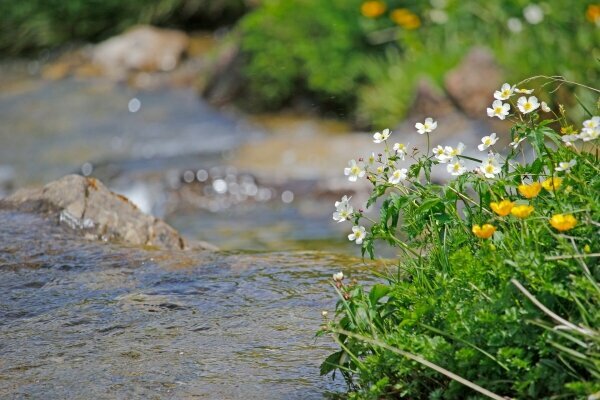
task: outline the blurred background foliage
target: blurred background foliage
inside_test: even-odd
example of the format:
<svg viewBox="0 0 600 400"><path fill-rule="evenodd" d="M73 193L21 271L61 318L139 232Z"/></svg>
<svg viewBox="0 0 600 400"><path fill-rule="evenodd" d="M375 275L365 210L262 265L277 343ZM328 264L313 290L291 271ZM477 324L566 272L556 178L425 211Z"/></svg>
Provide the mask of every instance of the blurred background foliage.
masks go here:
<svg viewBox="0 0 600 400"><path fill-rule="evenodd" d="M31 54L41 49L57 47L73 41L98 41L120 33L129 27L138 24L148 24L185 29L202 29L213 28L221 24L233 22L248 10L244 0L15 0L0 1L0 54L13 55L27 53Z"/></svg>
<svg viewBox="0 0 600 400"><path fill-rule="evenodd" d="M244 18L239 25L243 50L246 54L245 76L249 83L250 96L261 106L268 109L276 109L300 92L308 92L319 105L333 107L337 114L349 112L352 118L385 126L397 122L406 112L413 98L413 91L419 77L425 76L441 87L445 73L473 46L480 45L490 48L505 71L507 80L515 82L532 75L559 74L571 80L590 83L599 81L600 5L590 4L589 0L551 0L535 3L525 0L492 1L464 0L391 0L362 2L358 0L273 0L263 2L262 6Z"/></svg>
<svg viewBox="0 0 600 400"><path fill-rule="evenodd" d="M561 75L568 79L590 84L599 82L600 5L586 0L547 0L533 3L527 0L367 0L260 0L21 0L0 2L0 52L6 55L25 54L70 42L97 41L118 33L135 24L145 23L188 30L211 29L225 25L232 26L232 35L239 44L242 56L241 73L244 81L243 104L253 111L279 110L301 99L321 113L352 121L362 127L392 125L405 116L414 97L414 91L420 77L426 77L442 90L445 73L457 64L469 49L478 44L489 48L505 71L507 81L515 82L533 75Z"/></svg>

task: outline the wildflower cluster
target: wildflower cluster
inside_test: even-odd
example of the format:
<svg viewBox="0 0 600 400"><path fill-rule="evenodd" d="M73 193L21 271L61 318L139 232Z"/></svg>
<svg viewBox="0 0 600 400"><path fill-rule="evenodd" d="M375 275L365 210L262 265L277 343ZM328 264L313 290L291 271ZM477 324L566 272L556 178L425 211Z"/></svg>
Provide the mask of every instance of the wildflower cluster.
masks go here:
<svg viewBox="0 0 600 400"><path fill-rule="evenodd" d="M379 197L388 189L396 189L401 193L408 194L416 189L409 184L420 184L418 172L424 170L427 178L433 165L446 164L446 171L453 176L460 176L470 171L470 183L481 184L482 178L490 180L501 179L501 183L508 179L517 177L520 181L512 190L514 202L504 198L489 203L489 207L497 216L504 217L510 215L523 219L532 215L535 210L534 206L526 202L538 196L542 188L551 193L559 189L563 180L558 174L569 174L577 163L575 158L567 160L557 160L546 165L543 171L538 171L538 176L545 178L541 183L531 175L520 173L524 169L518 163L513 161L515 151L525 139L536 140L532 145L545 146L543 139L547 138L556 140L556 136L547 127L548 123L536 125L538 115L530 116L539 109L546 113L553 113L548 105L534 97L532 89L520 89L506 83L492 95L496 99L487 111L488 116L502 119L513 117L516 124L513 140L510 145L512 151L508 156L504 156L494 148L499 139L495 132L483 137L477 148L481 152L488 152L483 160L464 156L465 145L459 142L455 147L438 145L424 155L417 159L418 149L414 150L410 157L416 162L411 169L398 167L398 162L405 161L408 154L406 145L402 143L395 143L390 147L388 141L393 133L388 129L373 134L373 142L384 146L381 154L368 156L368 162L351 160L344 173L352 183L361 178L366 178L376 186L374 193ZM575 150L573 142L580 139L584 142L591 142L600 136L600 117L594 116L583 122L580 133L572 133L559 137L565 145ZM334 220L341 222L354 219L358 221L363 214L354 212L348 197L344 196L341 201L335 203L336 210L333 215ZM429 136L436 130L438 123L431 118L426 118L424 122L415 123L417 134ZM490 238L497 228L493 225L487 223L482 226L474 223L471 228L474 235L483 239ZM570 223L555 223L557 214L547 216L550 225L559 231L571 230L576 224L576 217L567 213ZM365 226L355 224L348 238L360 245L364 243L366 236ZM469 171L465 162L477 161L479 165ZM516 94L523 94L532 96L521 96L512 104L513 98ZM518 110L518 114L511 114L511 110ZM526 122L527 115L532 117ZM491 196L496 196L492 189ZM567 153L555 152L560 155ZM487 185L494 184L486 181ZM541 134L542 142L538 138Z"/></svg>
<svg viewBox="0 0 600 400"><path fill-rule="evenodd" d="M336 316L322 333L333 333L343 348L328 358L322 368L323 374L338 369L361 398L407 397L460 399L470 397L470 389L516 398L589 395L600 391L600 383L592 378L600 374L600 333L592 328L600 322L600 264L600 163L598 157L599 117L585 109L589 116L575 129L561 105L556 110L538 98L532 89L506 83L495 92L487 116L513 122L509 133L487 133L475 149L468 149L463 143L430 145L439 123L430 117L415 125L416 133L426 136L427 148L423 151L394 141L394 134L388 129L373 134L373 141L382 147L379 153L351 162L344 172L350 181L367 180L374 186L367 204L356 212L346 195L335 204L334 220L353 224L348 239L361 246L362 254L374 257L375 241L386 242L400 251L399 272L388 275L388 284L377 284L368 292L358 285L344 292L336 310ZM464 387L437 375L443 369L475 381ZM558 333L545 319L557 320L549 309L562 310L561 328L569 334ZM444 185L431 181L434 168L442 168L448 177ZM381 208L378 221L367 216L362 210L377 204ZM430 363L417 366L412 361L426 359ZM524 301L518 291L537 302ZM545 308L535 297L543 299L551 308ZM510 142L505 148L498 144Z"/></svg>

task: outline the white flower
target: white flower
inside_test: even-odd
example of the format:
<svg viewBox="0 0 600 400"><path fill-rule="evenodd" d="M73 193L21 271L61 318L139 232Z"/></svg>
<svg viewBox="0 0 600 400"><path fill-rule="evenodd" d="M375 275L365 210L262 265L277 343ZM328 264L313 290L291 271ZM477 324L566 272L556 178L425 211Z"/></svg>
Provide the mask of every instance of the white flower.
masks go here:
<svg viewBox="0 0 600 400"><path fill-rule="evenodd" d="M366 236L366 231L364 227L362 226L353 226L352 229L352 233L347 236L350 241L354 241L357 242L355 243L360 245L363 241Z"/></svg>
<svg viewBox="0 0 600 400"><path fill-rule="evenodd" d="M337 282L341 282L344 278L344 276L343 272L339 271L341 272L335 273L333 275L333 280ZM353 240L355 239L350 239Z"/></svg>
<svg viewBox="0 0 600 400"><path fill-rule="evenodd" d="M504 83L501 88L501 89L494 92L494 98L498 100L507 100L513 95L514 89L510 84L506 83Z"/></svg>
<svg viewBox="0 0 600 400"><path fill-rule="evenodd" d="M395 170L389 178L389 183L393 184L397 184L402 180L403 180L407 178L407 169L404 168L402 169Z"/></svg>
<svg viewBox="0 0 600 400"><path fill-rule="evenodd" d="M525 96L521 96L517 101L517 106L520 111L524 114L530 113L540 107L538 100L535 96L531 96L528 98Z"/></svg>
<svg viewBox="0 0 600 400"><path fill-rule="evenodd" d="M583 129L595 129L600 127L600 116L595 116L590 119L583 122Z"/></svg>
<svg viewBox="0 0 600 400"><path fill-rule="evenodd" d="M563 135L561 138L561 139L567 146L572 145L572 142L577 140L580 139L580 135L576 134L571 134L569 135Z"/></svg>
<svg viewBox="0 0 600 400"><path fill-rule="evenodd" d="M477 146L480 151L484 151L495 144L498 140L496 133L492 133L492 134L488 136L484 136L481 140L482 143Z"/></svg>
<svg viewBox="0 0 600 400"><path fill-rule="evenodd" d="M464 165L460 160L457 160L447 165L447 171L453 175L453 176L457 176L461 175L466 172L466 169Z"/></svg>
<svg viewBox="0 0 600 400"><path fill-rule="evenodd" d="M407 153L407 149L405 145L401 143L395 143L393 147L393 149L396 153L399 158L403 160L404 160Z"/></svg>
<svg viewBox="0 0 600 400"><path fill-rule="evenodd" d="M353 182L357 181L357 178L361 178L365 176L365 172L363 163L358 163L358 165L354 159L349 161L349 167L344 168L344 174L348 177L349 181Z"/></svg>
<svg viewBox="0 0 600 400"><path fill-rule="evenodd" d="M563 171L567 173L571 171L570 170L575 164L576 166L576 159L573 159L567 162L559 162L559 165L554 169L557 171Z"/></svg>
<svg viewBox="0 0 600 400"><path fill-rule="evenodd" d="M373 139L374 143L381 143L387 140L389 137L391 133L389 129L385 129L380 133L381 132L377 132L373 135L374 141Z"/></svg>
<svg viewBox="0 0 600 400"><path fill-rule="evenodd" d="M600 127L595 127L597 128L586 128L582 129L582 130L578 137L584 141L585 142L586 142L597 139L600 135Z"/></svg>
<svg viewBox="0 0 600 400"><path fill-rule="evenodd" d="M436 159L441 163L445 163L449 162L452 158L449 153L453 150L450 146L443 147L439 145L433 149L433 153Z"/></svg>
<svg viewBox="0 0 600 400"><path fill-rule="evenodd" d="M437 128L437 121L434 121L431 117L430 119L429 117L425 119L424 123L416 123L415 126L419 134L430 133Z"/></svg>
<svg viewBox="0 0 600 400"><path fill-rule="evenodd" d="M530 4L523 9L523 14L526 21L531 24L534 25L538 24L543 21L544 17L544 13L542 9L539 5L535 4Z"/></svg>
<svg viewBox="0 0 600 400"><path fill-rule="evenodd" d="M483 173L486 178L493 178L502 171L501 170L497 157L498 156L490 155L487 160L483 161L479 169Z"/></svg>
<svg viewBox="0 0 600 400"><path fill-rule="evenodd" d="M377 174L382 174L384 171L384 166L378 166L376 170Z"/></svg>
<svg viewBox="0 0 600 400"><path fill-rule="evenodd" d="M546 102L542 101L541 103L541 107L542 111L547 112L551 112L551 108L548 106Z"/></svg>
<svg viewBox="0 0 600 400"><path fill-rule="evenodd" d="M352 207L348 204L351 197L343 196L341 201L336 201L335 204L336 210L333 214L333 219L339 223L348 220L352 217L354 211Z"/></svg>
<svg viewBox="0 0 600 400"><path fill-rule="evenodd" d="M446 146L444 150L445 150L446 153L450 158L451 159L457 156L460 156L464 150L465 146L462 142L459 142L459 143L456 148L453 148L449 146Z"/></svg>
<svg viewBox="0 0 600 400"><path fill-rule="evenodd" d="M321 312L321 314L323 317L327 317L328 315L328 311L324 310Z"/></svg>
<svg viewBox="0 0 600 400"><path fill-rule="evenodd" d="M508 145L515 149L519 146L519 144L525 140L525 137L521 138L520 139L517 135L514 140Z"/></svg>
<svg viewBox="0 0 600 400"><path fill-rule="evenodd" d="M518 33L522 31L522 23L520 19L513 17L512 17L507 20L507 26L509 30L515 33Z"/></svg>
<svg viewBox="0 0 600 400"><path fill-rule="evenodd" d="M492 104L492 108L487 108L487 115L490 117L497 117L502 120L504 120L509 113L510 107L509 103L504 103L503 104L501 100L495 100Z"/></svg>
<svg viewBox="0 0 600 400"><path fill-rule="evenodd" d="M522 94L532 94L534 90L532 89L524 89L516 88L513 90L517 93Z"/></svg>

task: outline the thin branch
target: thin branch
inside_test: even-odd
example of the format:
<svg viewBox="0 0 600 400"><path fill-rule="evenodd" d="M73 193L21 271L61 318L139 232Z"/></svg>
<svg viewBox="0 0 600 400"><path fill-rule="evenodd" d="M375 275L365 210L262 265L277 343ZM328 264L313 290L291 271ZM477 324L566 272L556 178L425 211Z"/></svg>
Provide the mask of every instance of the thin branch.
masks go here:
<svg viewBox="0 0 600 400"><path fill-rule="evenodd" d="M595 333L588 329L577 326L559 316L553 312L545 306L538 300L523 286L514 278L510 280L522 293L540 309L546 314L553 319L559 323L569 328L585 335L591 336Z"/></svg>

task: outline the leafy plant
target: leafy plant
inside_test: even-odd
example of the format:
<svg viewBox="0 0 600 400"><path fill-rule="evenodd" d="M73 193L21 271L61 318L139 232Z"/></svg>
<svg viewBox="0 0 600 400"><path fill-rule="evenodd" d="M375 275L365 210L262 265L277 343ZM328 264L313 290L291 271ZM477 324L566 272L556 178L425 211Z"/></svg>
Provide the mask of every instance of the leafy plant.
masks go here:
<svg viewBox="0 0 600 400"><path fill-rule="evenodd" d="M532 399L553 398L580 398L600 392L600 356L598 324L600 320L600 263L600 165L598 155L600 118L590 113L577 132L561 106L555 112L521 86L517 87L506 84L493 95L497 98L487 115L513 121L510 146L502 152L496 148L496 133L481 139L482 159L464 156L462 144L408 152L402 144L391 145L389 129L374 135L374 141L384 146L382 154L357 163L353 159L345 172L351 180L368 179L374 187L366 207L381 204L379 218L373 219L360 210L355 212L347 197L336 203L335 220L354 222L349 239L361 245L362 253L374 257L376 240L396 247L402 254L397 271L382 277L386 280L368 290L357 283L344 284L343 275L337 275L333 285L340 297L335 318L326 322L320 334L330 334L341 347L322 364L322 374L339 371L349 384L352 398L466 399L479 397ZM415 126L419 133L435 140L436 121L430 118ZM444 167L453 178L443 185L431 182L431 169ZM562 78L546 78L547 84L573 84ZM400 168L408 158L413 163ZM368 231L360 222L370 223ZM600 89L587 88L597 95Z"/></svg>

